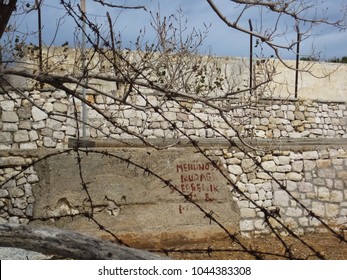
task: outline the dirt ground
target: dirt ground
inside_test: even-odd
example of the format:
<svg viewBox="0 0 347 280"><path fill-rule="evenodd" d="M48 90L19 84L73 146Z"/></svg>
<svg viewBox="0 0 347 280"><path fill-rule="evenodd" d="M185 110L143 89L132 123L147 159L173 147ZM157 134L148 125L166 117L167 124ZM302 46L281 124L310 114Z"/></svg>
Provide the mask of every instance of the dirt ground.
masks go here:
<svg viewBox="0 0 347 280"><path fill-rule="evenodd" d="M290 252L286 254L286 248L275 236L260 236L252 238L239 237L240 243L247 248L248 252L235 242L227 240L212 240L208 243L194 243L183 245L178 245L164 249L165 254L171 258L176 259L192 259L196 260L205 259L214 259L221 260L225 259L246 260L254 259L258 258L271 260L286 259L314 259L347 260L347 242L341 241L336 237L331 234L307 234L299 238L302 240L286 237L282 237L285 244ZM347 239L347 233L343 234Z"/></svg>

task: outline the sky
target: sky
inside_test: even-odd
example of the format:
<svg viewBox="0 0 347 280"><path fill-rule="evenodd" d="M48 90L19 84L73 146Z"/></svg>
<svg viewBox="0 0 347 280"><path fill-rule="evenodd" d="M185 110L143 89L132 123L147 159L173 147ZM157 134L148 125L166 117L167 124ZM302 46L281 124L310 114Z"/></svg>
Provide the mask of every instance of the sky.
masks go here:
<svg viewBox="0 0 347 280"><path fill-rule="evenodd" d="M219 56L249 57L249 36L226 26L217 16L205 0L119 0L105 0L114 4L131 6L142 5L146 6L147 12L141 9L135 10L106 9L97 4L92 0L86 0L87 16L103 28L107 28L106 12L108 11L114 21L115 32L120 32L125 46L136 40L140 30L146 30L146 40L151 41L155 35L150 25L151 17L150 11L159 12L162 17L177 13L181 8L183 17L187 19L187 32L196 29L204 30L204 26L210 26L209 31L203 45L200 49L200 53L209 53ZM347 56L347 31L340 31L335 28L322 24L309 31L310 37L301 44L300 55L307 55L317 54L322 59ZM43 40L47 46L53 42L56 46L68 41L72 45L76 25L74 21L65 16L66 13L58 0L44 0L42 7ZM17 13L12 20L12 24L16 24L23 33L37 30L37 12L33 10L29 13L23 12L22 6L27 10L26 4L34 5L35 0L19 0ZM240 25L248 28L250 18L254 28L272 28L275 24L276 18L267 11L256 7L246 12L240 20ZM319 17L327 17L333 21L340 17L340 11L343 6L347 9L347 0L324 0L319 2L319 8L308 10L307 17L316 12ZM215 0L216 4L227 18L234 21L240 11L240 7L229 0ZM284 18L279 27L280 34L287 33L286 37L280 36L276 39L281 44L296 40L296 34L288 18ZM255 50L258 55L268 57L273 54L271 50L266 48L261 52L259 47ZM281 51L282 58L291 59L295 58L295 53L286 51ZM35 34L27 39L37 44L37 35ZM56 35L56 28L59 18L62 24ZM79 4L80 0L70 1L75 5ZM308 27L303 25L302 30Z"/></svg>

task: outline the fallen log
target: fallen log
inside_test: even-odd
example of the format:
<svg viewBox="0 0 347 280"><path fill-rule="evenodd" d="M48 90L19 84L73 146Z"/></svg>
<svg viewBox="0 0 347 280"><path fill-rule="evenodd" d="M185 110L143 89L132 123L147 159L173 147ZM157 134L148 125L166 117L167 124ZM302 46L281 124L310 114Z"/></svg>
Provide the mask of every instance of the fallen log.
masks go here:
<svg viewBox="0 0 347 280"><path fill-rule="evenodd" d="M75 232L55 228L41 227L34 227L25 225L9 224L0 224L0 247L13 247L41 253L45 255L51 255L58 256L62 258L82 260L152 260L167 259L167 258L142 250L126 247Z"/></svg>

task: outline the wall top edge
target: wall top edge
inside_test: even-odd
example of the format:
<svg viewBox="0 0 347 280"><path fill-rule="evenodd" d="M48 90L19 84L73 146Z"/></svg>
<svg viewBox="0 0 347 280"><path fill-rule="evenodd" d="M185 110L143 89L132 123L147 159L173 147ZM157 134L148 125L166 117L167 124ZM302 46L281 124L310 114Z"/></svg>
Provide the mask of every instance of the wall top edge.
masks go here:
<svg viewBox="0 0 347 280"><path fill-rule="evenodd" d="M312 150L328 148L347 148L347 139L320 139L322 138L302 139L243 139L233 138L228 140L226 139L211 139L199 138L193 139L194 143L190 140L186 139L171 139L146 139L152 145L161 148L175 148L194 147L194 144L204 147L213 149L218 148L224 148L231 149L240 147L241 148L249 148L254 147L254 149L277 150ZM119 148L123 147L132 148L138 148L149 147L140 140L138 139L104 140L80 139L70 138L69 140L68 147L73 148L79 147L82 148Z"/></svg>
<svg viewBox="0 0 347 280"><path fill-rule="evenodd" d="M347 149L347 139L325 139L321 138L303 139L244 139L242 140L235 138L229 140L223 139L207 139L197 138L195 143L200 147L206 149L226 149L229 151L238 150L238 149L250 151L253 147L255 152L265 152L288 151L298 152L331 149ZM23 157L31 157L42 158L48 155L60 154L77 147L84 149L105 149L110 150L115 149L137 149L142 148L150 149L156 146L158 149L195 148L189 139L174 139L170 138L164 139L149 139L145 140L151 145L145 145L141 140L132 138L126 139L126 138L117 140L113 139L98 140L69 138L68 149L38 149L26 150L22 149L0 150L0 157L18 156Z"/></svg>

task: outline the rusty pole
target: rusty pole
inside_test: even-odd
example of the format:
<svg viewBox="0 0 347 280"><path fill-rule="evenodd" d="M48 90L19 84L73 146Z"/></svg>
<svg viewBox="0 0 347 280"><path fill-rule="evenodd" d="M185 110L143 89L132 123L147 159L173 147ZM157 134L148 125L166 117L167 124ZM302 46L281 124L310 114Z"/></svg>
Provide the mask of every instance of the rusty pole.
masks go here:
<svg viewBox="0 0 347 280"><path fill-rule="evenodd" d="M296 58L296 62L295 79L295 98L299 97L298 96L298 87L299 69L299 61L300 55L299 57L300 47L300 43L301 37L299 28L299 24L296 25L297 37L297 43Z"/></svg>
<svg viewBox="0 0 347 280"><path fill-rule="evenodd" d="M43 71L43 63L42 46L42 28L41 11L41 6L42 0L41 1L35 0L36 6L36 8L38 12L38 24L39 48L39 70L41 74ZM43 86L43 83L40 83L40 87L42 90Z"/></svg>
<svg viewBox="0 0 347 280"><path fill-rule="evenodd" d="M249 80L250 80L249 82L250 94L252 94L253 80L253 47L253 36L254 35L250 34L250 56L249 61L250 59L249 65L249 69L250 73ZM250 31L253 32L253 28L251 19L249 19L249 23Z"/></svg>

